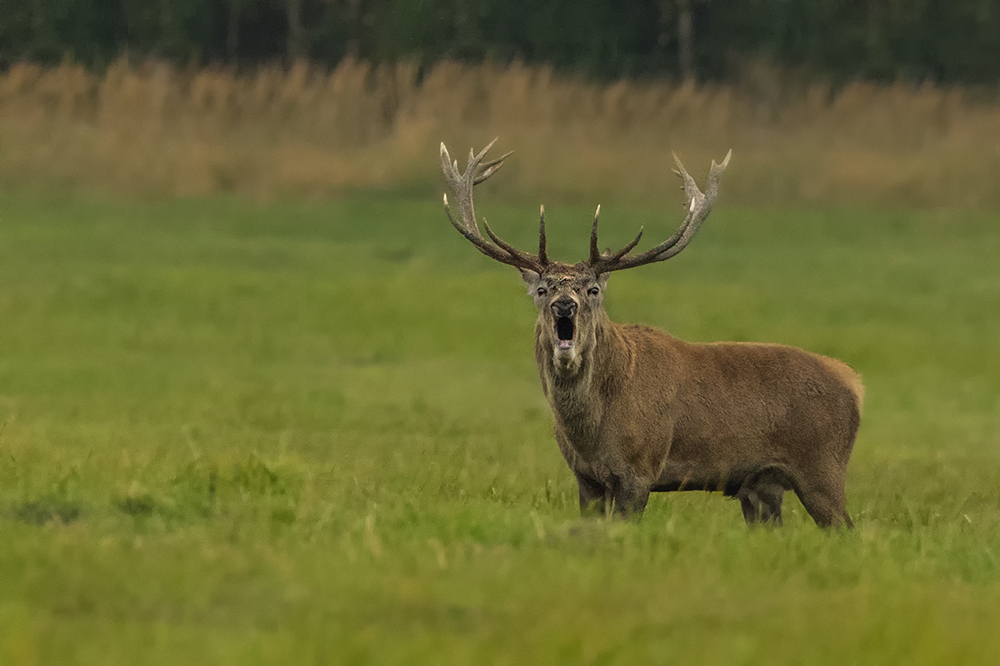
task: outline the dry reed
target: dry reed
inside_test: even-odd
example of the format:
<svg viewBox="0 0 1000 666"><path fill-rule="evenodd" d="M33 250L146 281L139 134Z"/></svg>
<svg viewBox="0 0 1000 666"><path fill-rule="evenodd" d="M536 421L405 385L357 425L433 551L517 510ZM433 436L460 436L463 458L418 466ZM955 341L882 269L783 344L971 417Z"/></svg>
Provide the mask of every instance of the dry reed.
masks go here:
<svg viewBox="0 0 1000 666"><path fill-rule="evenodd" d="M546 67L440 64L423 73L411 64L375 66L348 60L330 72L301 63L289 69L265 68L243 74L220 68L189 70L154 62L132 64L122 59L99 76L71 63L49 69L25 62L0 75L0 188L87 188L141 195L186 195L230 191L258 196L325 195L358 188L409 188L427 192L440 190L436 146L442 139L455 149L502 136L500 148L519 153L493 187L515 196L530 193L594 201L607 196L663 201L671 150L678 151L697 172L732 146L736 158L727 178L727 199L734 203L861 203L913 206L1000 207L1000 105L974 100L968 90L855 83L835 91L824 85L782 85L777 77L750 77L744 86L689 86L658 82L619 82L601 85L559 76Z"/></svg>

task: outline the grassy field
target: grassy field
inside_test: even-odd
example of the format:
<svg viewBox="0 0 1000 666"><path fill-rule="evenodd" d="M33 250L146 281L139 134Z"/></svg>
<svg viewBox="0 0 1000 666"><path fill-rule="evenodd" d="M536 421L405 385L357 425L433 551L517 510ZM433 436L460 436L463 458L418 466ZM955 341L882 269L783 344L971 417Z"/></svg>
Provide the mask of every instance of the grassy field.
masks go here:
<svg viewBox="0 0 1000 666"><path fill-rule="evenodd" d="M847 360L865 375L869 397L847 484L853 532L822 532L789 494L784 530L746 529L737 504L703 492L654 496L641 525L580 521L574 484L556 448L531 353L534 312L515 272L481 257L450 228L437 203L366 194L330 203L258 203L222 198L153 203L6 194L0 197L0 660L1 664L638 664L993 664L1000 647L1000 312L1000 219L996 215L848 210L805 211L741 209L721 203L697 240L676 261L613 276L606 306L614 320L653 323L691 340L764 340L798 345ZM679 194L668 210L605 206L602 241L621 246L645 223L648 238L665 237L679 221ZM585 257L591 205L549 206L551 254L567 260ZM536 207L485 202L481 209L508 240L531 246Z"/></svg>

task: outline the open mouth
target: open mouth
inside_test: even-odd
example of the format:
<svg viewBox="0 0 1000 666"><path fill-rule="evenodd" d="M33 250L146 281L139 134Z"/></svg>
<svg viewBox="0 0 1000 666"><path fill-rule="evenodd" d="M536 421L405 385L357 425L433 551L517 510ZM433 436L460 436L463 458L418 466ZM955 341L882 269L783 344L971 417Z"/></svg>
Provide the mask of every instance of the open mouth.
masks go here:
<svg viewBox="0 0 1000 666"><path fill-rule="evenodd" d="M571 348L574 344L573 339L575 332L575 324L572 318L568 317L558 317L556 320L556 332L558 340L558 347L564 349Z"/></svg>

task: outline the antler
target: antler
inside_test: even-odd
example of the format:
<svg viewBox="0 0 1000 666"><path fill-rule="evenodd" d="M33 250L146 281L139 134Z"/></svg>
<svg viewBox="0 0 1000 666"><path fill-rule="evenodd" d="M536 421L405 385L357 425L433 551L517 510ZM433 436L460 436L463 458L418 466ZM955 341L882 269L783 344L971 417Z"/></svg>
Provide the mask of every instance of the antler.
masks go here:
<svg viewBox="0 0 1000 666"><path fill-rule="evenodd" d="M598 274L621 270L670 259L685 248L708 216L717 195L721 177L728 165L732 154L731 149L720 165L712 161L704 195L699 189L693 178L687 172L676 154L672 155L678 168L675 173L683 179L687 202L687 213L679 229L665 241L642 254L630 257L626 256L638 243L642 236L642 228L634 240L622 249L614 253L599 254L598 249L597 233L599 206L595 215L591 236L591 247L589 263Z"/></svg>
<svg viewBox="0 0 1000 666"><path fill-rule="evenodd" d="M447 193L443 199L446 212L453 226L483 254L502 263L541 274L549 263L546 250L544 207L540 211L539 236L539 250L537 256L520 251L505 242L492 232L485 218L483 222L486 233L494 243L489 243L483 238L477 223L473 202L473 187L486 180L502 166L503 162L511 153L506 154L497 159L481 164L487 152L495 144L495 139L477 155L471 149L465 173L458 172L458 161L452 161L445 144L441 144L440 152L444 176L457 201L461 221L457 222L451 213Z"/></svg>

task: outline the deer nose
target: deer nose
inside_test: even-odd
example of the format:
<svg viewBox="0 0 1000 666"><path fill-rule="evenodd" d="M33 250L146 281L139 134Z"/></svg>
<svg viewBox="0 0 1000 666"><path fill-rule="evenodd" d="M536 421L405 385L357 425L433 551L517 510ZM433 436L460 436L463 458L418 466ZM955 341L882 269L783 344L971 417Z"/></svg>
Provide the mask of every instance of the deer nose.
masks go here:
<svg viewBox="0 0 1000 666"><path fill-rule="evenodd" d="M573 317L577 311L578 305L574 300L567 298L560 298L552 303L551 306L553 313L556 317Z"/></svg>

